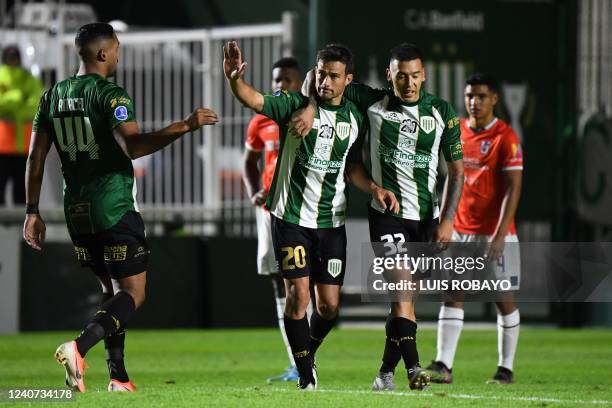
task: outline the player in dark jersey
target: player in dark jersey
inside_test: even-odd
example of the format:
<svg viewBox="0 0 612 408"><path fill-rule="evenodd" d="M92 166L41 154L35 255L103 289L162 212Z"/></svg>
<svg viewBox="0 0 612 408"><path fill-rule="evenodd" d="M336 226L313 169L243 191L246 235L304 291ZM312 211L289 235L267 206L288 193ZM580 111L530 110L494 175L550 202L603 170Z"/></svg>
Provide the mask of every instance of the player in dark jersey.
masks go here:
<svg viewBox="0 0 612 408"><path fill-rule="evenodd" d="M186 133L217 122L217 115L211 110L198 108L184 120L152 133L141 133L134 117L133 103L126 91L105 79L115 73L119 55L119 41L111 26L104 23L91 23L80 28L74 41L80 58L80 66L76 75L56 84L42 96L33 126L32 141L26 169L26 190L27 206L23 235L27 243L36 250L42 250L46 226L38 210L45 160L53 142L60 157L65 184L64 205L67 226L80 264L90 268L102 283L103 302L99 309L77 338L59 346L55 354L57 361L65 367L67 385L81 392L85 391L84 376L84 356L95 344L104 339L110 378L108 391L131 391L135 389L126 372L123 359L125 324L145 299L146 272L149 254L144 226L135 201L135 184L131 160L160 150Z"/></svg>

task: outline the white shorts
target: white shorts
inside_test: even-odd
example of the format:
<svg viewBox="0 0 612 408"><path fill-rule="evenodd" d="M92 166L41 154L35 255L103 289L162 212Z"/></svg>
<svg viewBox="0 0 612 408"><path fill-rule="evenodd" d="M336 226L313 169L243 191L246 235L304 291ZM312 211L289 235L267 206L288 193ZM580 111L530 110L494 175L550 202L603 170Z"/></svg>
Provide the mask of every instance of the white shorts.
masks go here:
<svg viewBox="0 0 612 408"><path fill-rule="evenodd" d="M272 239L270 215L268 211L258 205L255 209L257 230L258 242L257 260L258 274L261 275L268 275L278 273L278 267L275 257Z"/></svg>
<svg viewBox="0 0 612 408"><path fill-rule="evenodd" d="M509 280L511 284L511 291L520 289L521 264L519 243L517 235L510 234L505 237L505 244L502 257L489 268L487 270L490 276L484 277L481 279ZM483 252L486 247L487 243L491 241L494 237L489 235L469 234L453 231L451 241L456 242L482 244Z"/></svg>

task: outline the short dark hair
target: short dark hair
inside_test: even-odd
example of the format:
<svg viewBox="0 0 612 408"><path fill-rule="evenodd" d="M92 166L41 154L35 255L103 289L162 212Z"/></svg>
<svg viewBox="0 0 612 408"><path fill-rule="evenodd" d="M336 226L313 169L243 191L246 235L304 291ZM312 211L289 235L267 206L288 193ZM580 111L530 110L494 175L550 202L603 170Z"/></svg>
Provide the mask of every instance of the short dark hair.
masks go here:
<svg viewBox="0 0 612 408"><path fill-rule="evenodd" d="M352 74L354 69L353 60L353 54L351 50L347 47L341 44L329 44L317 52L316 61L330 62L337 61L345 64L346 68L345 69L346 74Z"/></svg>
<svg viewBox="0 0 612 408"><path fill-rule="evenodd" d="M21 62L21 54L19 49L17 45L7 45L2 51L2 63L6 63L11 60L15 60L15 59Z"/></svg>
<svg viewBox="0 0 612 408"><path fill-rule="evenodd" d="M390 49L390 61L394 60L403 61L410 61L415 59L419 59L424 63L423 53L415 44L411 43L404 42Z"/></svg>
<svg viewBox="0 0 612 408"><path fill-rule="evenodd" d="M466 85L484 85L488 86L490 90L496 93L499 93L499 84L493 75L487 73L483 73L479 72L473 74L468 77L466 81Z"/></svg>
<svg viewBox="0 0 612 408"><path fill-rule="evenodd" d="M293 57L284 57L274 62L274 63L272 67L273 69L278 68L287 68L294 69L300 71L300 68L297 59Z"/></svg>
<svg viewBox="0 0 612 408"><path fill-rule="evenodd" d="M114 28L109 24L101 22L87 24L79 28L75 38L75 45L79 51L80 50L85 49L87 46L100 39L112 39L114 34ZM85 57L82 52L78 51L81 57Z"/></svg>

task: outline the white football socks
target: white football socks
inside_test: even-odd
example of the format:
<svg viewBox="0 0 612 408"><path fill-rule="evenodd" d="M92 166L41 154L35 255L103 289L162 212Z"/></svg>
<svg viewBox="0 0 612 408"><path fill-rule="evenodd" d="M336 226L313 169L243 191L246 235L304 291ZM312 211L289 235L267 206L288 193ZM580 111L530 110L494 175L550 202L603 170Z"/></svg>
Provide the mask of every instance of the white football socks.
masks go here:
<svg viewBox="0 0 612 408"><path fill-rule="evenodd" d="M438 322L437 345L437 355L435 360L444 363L450 370L452 367L459 339L463 327L464 309L449 307L443 305L440 309Z"/></svg>
<svg viewBox="0 0 612 408"><path fill-rule="evenodd" d="M513 312L504 316L498 314L497 325L498 323L498 348L499 360L498 365L513 371L513 363L517 347L520 327L520 315L518 309Z"/></svg>

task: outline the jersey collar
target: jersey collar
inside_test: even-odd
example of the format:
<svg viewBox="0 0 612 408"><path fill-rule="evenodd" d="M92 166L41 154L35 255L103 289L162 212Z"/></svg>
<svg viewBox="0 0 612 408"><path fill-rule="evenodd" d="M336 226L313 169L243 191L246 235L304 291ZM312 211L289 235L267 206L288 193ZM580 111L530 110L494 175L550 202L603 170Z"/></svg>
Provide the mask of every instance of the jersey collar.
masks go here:
<svg viewBox="0 0 612 408"><path fill-rule="evenodd" d="M497 117L494 117L488 124L483 127L475 128L470 128L473 132L477 133L489 130L497 123L498 119Z"/></svg>

